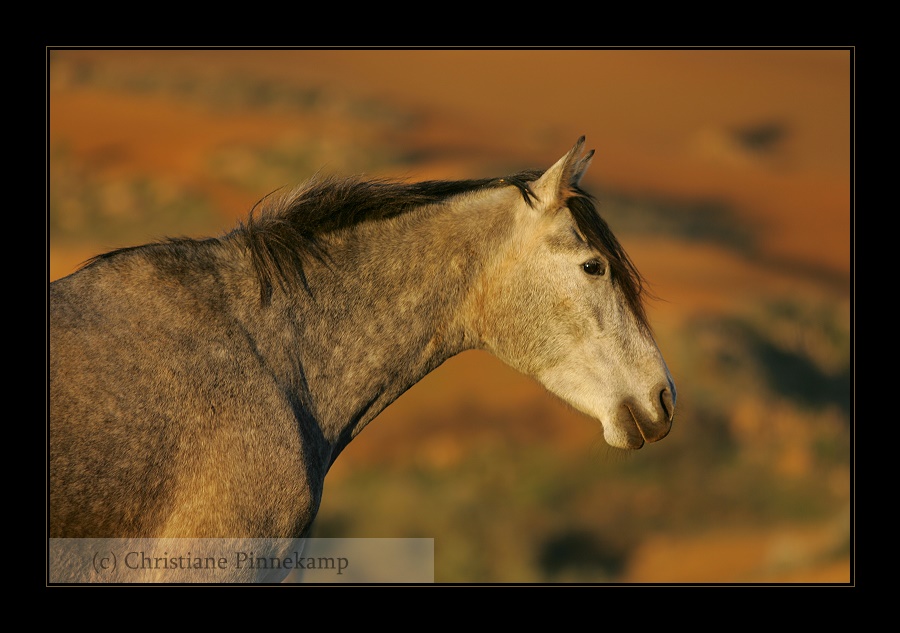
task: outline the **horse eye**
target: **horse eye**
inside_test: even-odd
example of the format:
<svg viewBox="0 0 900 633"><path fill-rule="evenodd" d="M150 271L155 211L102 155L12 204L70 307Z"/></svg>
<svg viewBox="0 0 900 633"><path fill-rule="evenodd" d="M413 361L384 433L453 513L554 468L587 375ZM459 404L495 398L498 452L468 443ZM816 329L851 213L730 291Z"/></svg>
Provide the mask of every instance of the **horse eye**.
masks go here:
<svg viewBox="0 0 900 633"><path fill-rule="evenodd" d="M582 265L583 271L589 275L596 276L601 276L605 274L606 270L604 264L597 260L589 260Z"/></svg>

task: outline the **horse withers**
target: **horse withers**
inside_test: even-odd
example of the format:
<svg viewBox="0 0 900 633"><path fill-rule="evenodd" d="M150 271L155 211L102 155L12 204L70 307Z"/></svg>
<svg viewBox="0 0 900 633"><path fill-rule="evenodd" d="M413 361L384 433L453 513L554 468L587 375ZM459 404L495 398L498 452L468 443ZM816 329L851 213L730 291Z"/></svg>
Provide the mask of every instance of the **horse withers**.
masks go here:
<svg viewBox="0 0 900 633"><path fill-rule="evenodd" d="M50 539L303 539L319 508L326 472L345 446L384 408L449 357L469 349L484 349L600 422L609 445L633 450L666 436L673 422L676 388L646 320L644 281L579 182L592 159L582 139L547 171L526 171L502 178L409 183L380 179L318 177L294 190L268 196L233 230L218 238L169 240L97 255L76 272L49 285Z"/></svg>

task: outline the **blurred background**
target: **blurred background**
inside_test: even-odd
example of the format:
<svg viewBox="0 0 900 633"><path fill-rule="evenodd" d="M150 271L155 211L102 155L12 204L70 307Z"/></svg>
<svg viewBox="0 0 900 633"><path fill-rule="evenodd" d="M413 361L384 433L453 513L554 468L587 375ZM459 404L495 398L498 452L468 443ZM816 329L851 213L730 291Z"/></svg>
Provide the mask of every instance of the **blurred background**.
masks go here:
<svg viewBox="0 0 900 633"><path fill-rule="evenodd" d="M666 440L628 454L605 446L600 424L574 412L539 386L480 351L453 357L381 414L344 452L329 474L314 537L435 538L435 581L477 583L849 583L853 581L852 214L852 50L48 50L49 153L48 280L71 274L83 260L101 251L171 236L210 236L228 232L265 193L301 182L317 171L427 179L479 178L550 166L583 134L597 154L582 185L599 199L603 214L659 298L648 306L651 323L679 390L675 425Z"/></svg>

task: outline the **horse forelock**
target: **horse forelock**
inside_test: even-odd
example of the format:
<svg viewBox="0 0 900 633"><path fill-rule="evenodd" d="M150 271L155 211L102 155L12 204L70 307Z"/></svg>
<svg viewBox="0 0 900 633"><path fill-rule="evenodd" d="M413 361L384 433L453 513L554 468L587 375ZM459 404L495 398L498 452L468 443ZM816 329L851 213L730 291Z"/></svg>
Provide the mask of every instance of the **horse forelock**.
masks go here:
<svg viewBox="0 0 900 633"><path fill-rule="evenodd" d="M607 259L612 270L614 282L620 287L627 303L642 329L649 332L650 327L644 304L644 297L649 294L646 289L646 282L598 210L596 198L576 185L570 185L563 193L562 205L568 208L579 230L585 237L590 247L598 251ZM529 170L503 179L521 190L526 201L530 206L535 197L529 184L538 179L545 172L538 170Z"/></svg>
<svg viewBox="0 0 900 633"><path fill-rule="evenodd" d="M608 260L612 273L613 282L620 288L627 303L642 329L649 332L650 327L644 304L644 298L647 294L645 280L633 263L607 223L598 212L596 200L589 194L577 187L573 187L571 194L566 204L579 230L585 237L589 245L598 251Z"/></svg>

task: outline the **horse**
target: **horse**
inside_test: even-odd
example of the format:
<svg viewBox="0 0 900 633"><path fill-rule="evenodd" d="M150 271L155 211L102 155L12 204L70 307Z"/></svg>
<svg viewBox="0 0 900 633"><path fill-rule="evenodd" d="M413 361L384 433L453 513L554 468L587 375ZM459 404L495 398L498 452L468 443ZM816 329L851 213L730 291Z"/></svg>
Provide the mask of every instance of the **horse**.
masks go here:
<svg viewBox="0 0 900 633"><path fill-rule="evenodd" d="M547 170L529 170L499 178L413 182L383 178L316 176L294 189L276 191L253 205L247 217L221 237L167 239L97 255L49 288L49 540L98 539L195 539L301 540L307 537L321 501L325 475L345 447L389 404L450 357L473 348L487 351L602 425L604 440L613 447L636 450L669 434L675 414L676 386L652 333L646 312L647 284L580 183L594 155L582 138ZM259 581L232 570L216 579Z"/></svg>

